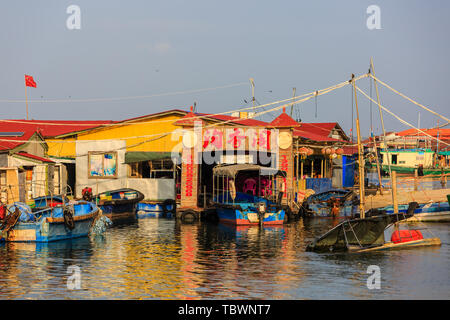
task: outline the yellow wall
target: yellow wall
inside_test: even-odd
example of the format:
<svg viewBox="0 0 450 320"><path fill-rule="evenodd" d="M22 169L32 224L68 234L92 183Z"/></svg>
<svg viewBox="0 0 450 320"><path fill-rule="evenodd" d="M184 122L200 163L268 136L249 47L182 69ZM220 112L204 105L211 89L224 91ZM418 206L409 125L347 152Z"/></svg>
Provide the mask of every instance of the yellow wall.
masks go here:
<svg viewBox="0 0 450 320"><path fill-rule="evenodd" d="M62 138L58 139L46 139L46 140L48 147L48 156L52 157L63 158L75 158L76 154L75 141L77 140L74 138Z"/></svg>
<svg viewBox="0 0 450 320"><path fill-rule="evenodd" d="M180 119L181 115L164 115L150 119L143 119L132 123L121 125L117 125L99 129L95 129L78 135L78 140L94 140L117 139L136 136L144 136L146 137L126 139L127 151L142 151L165 152L171 152L174 147L181 141L181 137L175 141L172 141L172 136L170 133L181 127L173 125L176 120ZM168 134L162 137L159 135L169 132Z"/></svg>

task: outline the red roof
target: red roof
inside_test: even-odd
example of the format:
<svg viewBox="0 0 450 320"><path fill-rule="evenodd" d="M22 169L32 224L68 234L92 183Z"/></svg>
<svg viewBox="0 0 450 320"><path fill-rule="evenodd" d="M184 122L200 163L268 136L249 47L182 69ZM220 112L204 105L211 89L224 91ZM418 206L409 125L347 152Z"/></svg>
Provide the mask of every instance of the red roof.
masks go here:
<svg viewBox="0 0 450 320"><path fill-rule="evenodd" d="M56 120L27 120L14 119L10 120L0 120L0 132L39 132L44 137L52 137L72 132L80 131L100 126L100 125L114 123L110 120L102 121L90 121Z"/></svg>
<svg viewBox="0 0 450 320"><path fill-rule="evenodd" d="M441 129L419 129L426 133L436 138L439 132L439 137L450 137L450 129L445 129L439 128ZM417 135L421 136L425 136L425 134L421 132L420 132L416 129L411 128L397 133L398 136L417 136Z"/></svg>
<svg viewBox="0 0 450 320"><path fill-rule="evenodd" d="M285 112L285 108L283 108L283 112L269 124L274 127L299 127L302 125L296 121Z"/></svg>
<svg viewBox="0 0 450 320"><path fill-rule="evenodd" d="M35 132L30 130L28 131L23 132L23 135L11 136L1 136L0 134L0 151L9 150L13 149L23 144L31 138ZM14 130L5 130L1 125L0 127L0 132L17 132L18 130L12 131Z"/></svg>
<svg viewBox="0 0 450 320"><path fill-rule="evenodd" d="M338 125L336 122L326 123L303 123L302 121L301 125L301 129L308 132L322 136L324 136L328 137L333 129Z"/></svg>
<svg viewBox="0 0 450 320"><path fill-rule="evenodd" d="M203 121L200 117L199 119L199 115L193 112L193 108L191 105L190 112L188 113L182 118L174 122L176 123L173 124L177 125L181 125L194 126L195 122L199 122L203 124Z"/></svg>
<svg viewBox="0 0 450 320"><path fill-rule="evenodd" d="M317 134L306 131L301 129L294 129L293 134L295 137L299 137L315 141L326 141L335 142L344 141L338 139L330 138L327 136Z"/></svg>
<svg viewBox="0 0 450 320"><path fill-rule="evenodd" d="M246 126L266 126L269 124L266 122L254 119L244 118L235 117L223 114L216 114L198 113L194 113L191 106L191 111L182 118L174 122L177 125L188 125L193 126L195 121L201 121L203 122L202 118L208 118L220 121L233 123L234 124L240 124ZM173 111L179 111L178 109Z"/></svg>
<svg viewBox="0 0 450 320"><path fill-rule="evenodd" d="M15 154L21 156L28 158L41 161L42 162L50 163L54 163L55 162L49 159L45 158L44 158L37 156L24 152L23 153L22 151Z"/></svg>
<svg viewBox="0 0 450 320"><path fill-rule="evenodd" d="M227 121L231 122L235 124L240 124L246 126L266 126L269 124L266 122L250 118L240 118L227 115L223 115L205 114L200 114L198 115L202 115L218 120L223 121Z"/></svg>

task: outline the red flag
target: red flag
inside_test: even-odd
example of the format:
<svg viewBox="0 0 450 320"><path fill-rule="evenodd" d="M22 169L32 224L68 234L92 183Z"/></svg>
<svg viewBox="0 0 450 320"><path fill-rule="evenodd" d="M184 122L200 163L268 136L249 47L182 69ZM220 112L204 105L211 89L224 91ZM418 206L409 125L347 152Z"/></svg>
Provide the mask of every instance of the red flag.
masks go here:
<svg viewBox="0 0 450 320"><path fill-rule="evenodd" d="M33 78L32 76L26 75L25 76L25 85L29 87L33 87L36 88L36 83Z"/></svg>

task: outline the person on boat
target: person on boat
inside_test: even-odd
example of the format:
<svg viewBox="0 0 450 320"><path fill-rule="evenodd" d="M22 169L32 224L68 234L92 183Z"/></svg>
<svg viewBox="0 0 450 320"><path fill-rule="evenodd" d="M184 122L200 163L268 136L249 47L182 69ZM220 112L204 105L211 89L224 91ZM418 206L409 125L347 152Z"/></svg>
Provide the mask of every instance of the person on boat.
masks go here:
<svg viewBox="0 0 450 320"><path fill-rule="evenodd" d="M424 175L423 170L423 164L419 164L418 171L418 176L422 176Z"/></svg>

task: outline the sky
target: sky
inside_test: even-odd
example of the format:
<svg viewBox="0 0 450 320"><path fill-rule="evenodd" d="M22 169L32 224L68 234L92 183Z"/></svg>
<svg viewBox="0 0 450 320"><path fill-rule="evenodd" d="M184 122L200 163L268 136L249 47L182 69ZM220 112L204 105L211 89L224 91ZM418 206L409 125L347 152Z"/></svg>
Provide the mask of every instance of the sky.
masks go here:
<svg viewBox="0 0 450 320"><path fill-rule="evenodd" d="M374 61L376 76L398 90L448 118L450 51L449 32L450 28L450 1L415 1L362 1L293 1L235 0L109 1L64 0L22 1L3 1L0 5L0 110L2 119L23 119L27 116L25 102L4 102L25 99L24 74L33 75L38 87L28 89L30 118L34 119L87 120L119 120L175 108L187 110L196 101L198 112L218 113L250 106L251 90L249 78L254 78L256 102L262 104L292 97L292 87L296 88L297 95L321 89L350 79L351 74L359 75L367 72L371 56ZM305 122L338 122L347 133L352 126L351 86L347 86L317 98L317 114L315 101L311 100L295 107L294 116ZM403 99L384 88L380 88L381 103L413 125L417 125L420 111L420 127L431 127L437 124L437 117ZM372 122L369 101L359 93L358 98L362 135L369 135L371 123L375 134L380 133L381 127L377 106L372 103ZM72 14L65 12L70 5L78 5L80 9L80 29L68 30L66 22ZM380 7L380 29L369 30L367 9L371 4ZM145 96L227 86L227 88L183 94L171 94L135 99L107 100L116 97ZM385 114L386 131L400 130L409 128ZM357 84L369 94L370 88L368 78ZM99 101L77 102L72 100L103 98ZM278 111L261 119L271 121ZM60 102L44 101L52 99L64 100Z"/></svg>

